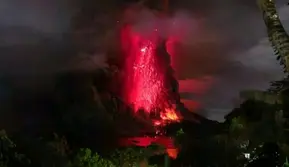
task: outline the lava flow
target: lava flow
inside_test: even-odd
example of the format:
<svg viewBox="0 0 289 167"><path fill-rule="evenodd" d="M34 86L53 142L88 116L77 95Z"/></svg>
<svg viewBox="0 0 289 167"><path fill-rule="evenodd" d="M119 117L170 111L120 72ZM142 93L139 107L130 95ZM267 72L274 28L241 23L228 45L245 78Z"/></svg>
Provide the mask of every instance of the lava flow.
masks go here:
<svg viewBox="0 0 289 167"><path fill-rule="evenodd" d="M160 113L160 116L162 120L167 121L179 121L180 117L175 111L174 109L167 109L166 107L165 111Z"/></svg>
<svg viewBox="0 0 289 167"><path fill-rule="evenodd" d="M124 91L125 101L132 105L136 115L138 111L143 110L150 116L152 112L159 117L152 120L156 135L155 137L141 137L125 138L123 141L121 140L122 145L135 145L145 147L153 143L157 143L163 145L166 149L166 151L171 158L176 158L178 153L178 148L174 147L174 139L165 136L161 133L163 128L167 123L174 122L179 122L181 117L176 110L172 101L174 95L170 93L170 89L174 90L170 87L174 87L170 83L172 74L168 72L171 65L166 56L165 53L167 53L166 47L161 48L160 46L166 43L161 43L159 38L158 31L152 31L150 35L144 37L140 34L134 32L130 26L126 26L122 29L121 38L122 48L125 54L125 73L126 75ZM164 52L160 51L157 49L164 49Z"/></svg>
<svg viewBox="0 0 289 167"><path fill-rule="evenodd" d="M122 47L126 56L125 73L126 71L127 76L126 76L124 92L126 101L130 104L132 104L135 112L139 111L141 109L149 113L157 109L165 109L168 105L166 82L165 75L166 70L163 64L161 55L157 55L157 46L159 41L157 31L152 31L151 35L145 37L135 32L134 33L129 25L123 29L122 34Z"/></svg>
<svg viewBox="0 0 289 167"><path fill-rule="evenodd" d="M156 48L154 41L148 39L144 39L139 35L131 31L130 27L126 27L123 32L123 40L122 44L127 44L127 46L122 45L126 54L126 64L125 68L127 76L126 80L125 89L126 98L127 102L134 106L134 110L136 113L139 109L143 109L147 112L150 112L155 107L161 98L161 92L163 89L163 74L158 71L157 66L157 60L154 54L155 46Z"/></svg>
<svg viewBox="0 0 289 167"><path fill-rule="evenodd" d="M168 87L165 85L170 85L165 82L169 82L166 78L167 66L163 64L167 63L166 62L166 58L158 54L157 50L160 43L159 37L156 31L152 31L151 35L144 37L137 33L133 32L130 26L128 26L123 29L122 34L122 47L126 55L126 59L125 70L127 74L125 84L125 98L128 103L133 105L134 111L137 112L141 109L149 114L156 111L160 110L159 114L161 120L154 124L157 125L164 121L178 121L180 118L178 114L176 114L175 110L170 103L168 99L169 99Z"/></svg>

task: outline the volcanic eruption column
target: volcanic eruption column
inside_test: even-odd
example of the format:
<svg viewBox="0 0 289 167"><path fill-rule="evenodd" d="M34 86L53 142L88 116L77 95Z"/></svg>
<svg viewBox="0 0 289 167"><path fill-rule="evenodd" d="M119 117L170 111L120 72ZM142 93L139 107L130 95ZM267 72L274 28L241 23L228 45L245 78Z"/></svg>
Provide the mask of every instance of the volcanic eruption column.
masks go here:
<svg viewBox="0 0 289 167"><path fill-rule="evenodd" d="M131 26L127 25L122 29L121 38L122 48L126 56L125 69L126 74L125 87L124 86L125 94L125 98L128 103L132 104L136 113L141 109L142 109L149 114L160 110L160 118L163 120L177 121L179 118L173 106L172 90L171 79L173 74L171 69L170 58L166 50L164 41L160 37L157 29L151 31L150 35L142 36L140 33L134 32Z"/></svg>
<svg viewBox="0 0 289 167"><path fill-rule="evenodd" d="M166 147L167 154L174 159L178 156L178 149L174 145L174 141L169 137L164 136L160 129L168 123L171 122L176 122L180 121L181 116L177 113L173 104L177 104L179 102L178 87L177 83L173 75L173 71L171 67L170 58L167 49L166 40L160 38L157 29L151 31L151 34L145 37L138 33L134 32L130 24L123 27L121 34L121 43L123 51L125 55L125 68L124 70L126 75L125 80L124 93L125 99L128 103L133 105L134 112L136 113L141 109L145 111L148 115L152 112L159 116L159 118L153 120L153 124L156 128L156 136L151 138L145 137L126 139L124 143L141 146L148 146L149 143L156 142ZM165 162L168 162L167 157Z"/></svg>

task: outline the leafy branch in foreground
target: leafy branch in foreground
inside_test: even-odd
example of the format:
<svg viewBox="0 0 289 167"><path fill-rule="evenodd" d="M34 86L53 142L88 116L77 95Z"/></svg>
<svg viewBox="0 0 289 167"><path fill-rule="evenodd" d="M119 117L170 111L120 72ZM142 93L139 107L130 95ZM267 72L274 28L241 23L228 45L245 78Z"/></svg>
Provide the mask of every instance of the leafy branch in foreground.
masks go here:
<svg viewBox="0 0 289 167"><path fill-rule="evenodd" d="M6 167L10 164L23 164L25 163L30 164L30 160L26 158L27 157L23 154L20 154L15 151L16 145L7 135L5 130L0 130L0 167Z"/></svg>

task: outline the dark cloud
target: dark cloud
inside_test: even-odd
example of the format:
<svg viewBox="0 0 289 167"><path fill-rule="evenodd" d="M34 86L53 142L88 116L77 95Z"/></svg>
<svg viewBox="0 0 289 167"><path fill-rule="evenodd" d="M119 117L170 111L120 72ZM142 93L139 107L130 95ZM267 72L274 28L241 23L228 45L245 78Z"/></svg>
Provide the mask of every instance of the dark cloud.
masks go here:
<svg viewBox="0 0 289 167"><path fill-rule="evenodd" d="M32 0L23 1L17 0L2 0L0 3L0 26L11 26L32 27L38 31L47 32L62 32L69 28L70 20L72 15L74 11L69 1L63 0L57 1L59 0L42 0L38 1Z"/></svg>
<svg viewBox="0 0 289 167"><path fill-rule="evenodd" d="M240 90L250 88L258 88L263 89L268 86L268 82L281 76L281 71L274 58L270 46L267 41L265 27L259 10L254 0L225 0L221 1L209 0L180 0L171 2L177 14L173 17L182 24L186 25L190 33L183 42L187 47L182 55L176 58L182 66L177 72L184 77L187 81L180 81L181 89L192 87L191 97L186 91L184 99L199 99L209 112L204 113L209 117L219 119L232 108ZM9 74L17 75L30 74L52 73L72 67L66 67L67 62L76 59L72 66L93 68L104 64L104 52L102 44L105 39L113 39L113 33L119 10L115 10L125 2L111 0L102 2L89 0L84 1L52 0L1 0L0 5L0 75ZM203 83L201 96L195 93L200 87L194 85L195 81ZM79 65L79 56L85 62ZM287 19L283 11L281 18ZM77 40L78 47L74 47ZM130 1L128 3L135 3Z"/></svg>
<svg viewBox="0 0 289 167"><path fill-rule="evenodd" d="M237 102L239 91L246 89L253 89L264 90L269 88L269 82L272 81L277 80L283 77L282 70L274 55L270 44L265 34L260 37L258 36L254 36L254 32L264 30L263 25L256 24L256 21L255 24L245 28L249 29L255 25L258 29L246 34L240 30L239 33L247 37L251 43L245 47L242 47L242 37L238 38L240 41L237 40L234 42L239 43L239 48L233 49L229 55L232 62L237 62L237 64L229 65L232 63L228 63L222 73L216 76L216 81L206 95L201 98L203 98L203 102L207 110L209 110L208 117L215 119L222 120L223 115L227 113L235 106L235 102ZM288 8L283 6L284 7L280 7L278 11L285 27L289 28L288 19ZM247 25L245 21L243 25Z"/></svg>
<svg viewBox="0 0 289 167"><path fill-rule="evenodd" d="M249 89L255 89L264 90L269 87L269 82L280 79L283 76L281 68L275 58L271 47L267 39L266 28L262 19L261 13L256 5L256 2L250 1L226 1L210 3L209 1L190 2L194 4L187 5L180 1L184 8L197 10L190 10L201 25L211 34L196 32L200 35L195 37L195 46L190 48L197 48L196 46L202 49L194 49L190 50L187 56L183 56L180 61L182 68L179 73L187 75L187 81L180 81L180 87L181 91L185 91L191 86L191 96L187 91L183 97L190 106L188 100L199 101L204 108L201 114L213 119L222 120L224 115L229 112L238 104L238 98L240 90ZM288 16L288 11L284 7L285 3L278 3L281 20L282 18L285 26L289 28L285 17ZM210 43L202 43L203 37L206 37ZM206 85L201 89L204 93L200 93L199 85ZM205 80L202 78L212 78ZM202 18L203 23L199 22Z"/></svg>

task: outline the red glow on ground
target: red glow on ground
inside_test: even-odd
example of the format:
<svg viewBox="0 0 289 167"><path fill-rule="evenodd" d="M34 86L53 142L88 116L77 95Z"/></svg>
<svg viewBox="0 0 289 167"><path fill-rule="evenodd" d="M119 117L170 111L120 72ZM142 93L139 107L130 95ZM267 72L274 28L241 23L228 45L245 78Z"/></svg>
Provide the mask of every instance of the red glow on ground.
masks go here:
<svg viewBox="0 0 289 167"><path fill-rule="evenodd" d="M179 151L178 148L176 148L174 144L174 140L172 138L163 136L159 136L157 137L139 137L125 138L120 140L120 144L123 146L129 146L133 145L141 147L147 147L153 144L163 145L162 146L166 149L165 151L170 157L175 159L177 156ZM157 151L156 153L158 153Z"/></svg>
<svg viewBox="0 0 289 167"><path fill-rule="evenodd" d="M137 146L143 147L147 147L153 144L159 144L165 146L167 148L171 149L175 148L173 139L169 137L161 136L157 136L159 137L137 137L125 138L121 140L120 141L121 145L126 146L134 145Z"/></svg>
<svg viewBox="0 0 289 167"><path fill-rule="evenodd" d="M171 148L173 149L168 149L166 150L169 157L170 157L174 159L176 159L178 155L179 151L177 148Z"/></svg>

